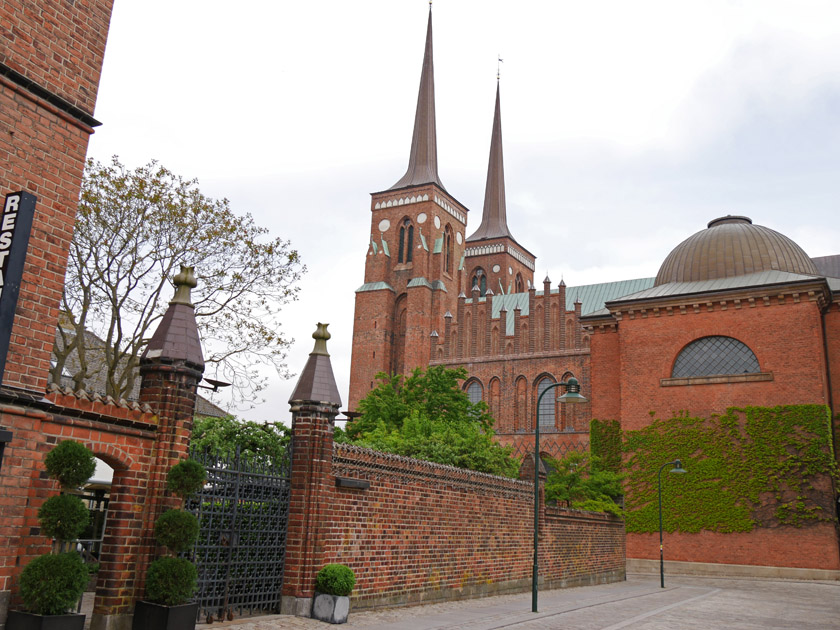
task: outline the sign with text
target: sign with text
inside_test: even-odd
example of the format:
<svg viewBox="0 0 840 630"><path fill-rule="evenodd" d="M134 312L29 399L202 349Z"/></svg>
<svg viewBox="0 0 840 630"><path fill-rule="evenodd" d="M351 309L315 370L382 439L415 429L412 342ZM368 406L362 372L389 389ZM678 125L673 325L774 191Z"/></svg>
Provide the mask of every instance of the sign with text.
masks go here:
<svg viewBox="0 0 840 630"><path fill-rule="evenodd" d="M36 199L34 195L23 191L7 194L0 217L0 383L2 383L11 337L14 319L22 278L28 243L33 222Z"/></svg>

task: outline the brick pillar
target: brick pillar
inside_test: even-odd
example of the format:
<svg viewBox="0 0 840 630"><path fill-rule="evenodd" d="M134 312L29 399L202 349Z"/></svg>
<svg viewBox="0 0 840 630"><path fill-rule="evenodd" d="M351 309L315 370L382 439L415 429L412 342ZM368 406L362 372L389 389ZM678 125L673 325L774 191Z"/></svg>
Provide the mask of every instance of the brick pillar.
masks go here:
<svg viewBox="0 0 840 630"><path fill-rule="evenodd" d="M444 317L445 321L444 338L445 336L444 345L444 358L449 359L452 354L452 343L451 339L452 331L452 315L450 311L446 311Z"/></svg>
<svg viewBox="0 0 840 630"><path fill-rule="evenodd" d="M543 283L543 298L544 310L543 314L544 318L543 325L543 339L542 350L549 350L550 346L551 330L550 320L551 310L551 281L547 275Z"/></svg>
<svg viewBox="0 0 840 630"><path fill-rule="evenodd" d="M558 333L559 339L559 350L566 350L566 283L562 280L558 286L559 302L559 310L559 329Z"/></svg>
<svg viewBox="0 0 840 630"><path fill-rule="evenodd" d="M529 325L528 352L532 355L535 351L536 320L535 309L535 298L536 290L534 285L529 282L528 296L529 304Z"/></svg>
<svg viewBox="0 0 840 630"><path fill-rule="evenodd" d="M574 341L576 351L582 347L582 329L581 324L582 304L578 296L575 301L574 308Z"/></svg>
<svg viewBox="0 0 840 630"><path fill-rule="evenodd" d="M311 354L289 401L292 414L292 453L291 488L281 613L310 617L315 576L324 563L325 538L335 485L332 470L333 448L333 424L341 404L325 342L330 338L326 324L319 323L315 334L315 348Z"/></svg>
<svg viewBox="0 0 840 630"><path fill-rule="evenodd" d="M103 551L90 630L121 630L130 628L135 601L144 597L146 571L157 550L153 534L154 522L164 509L178 506L178 500L167 494L165 487L166 474L171 466L186 458L193 423L197 386L203 375L204 363L190 291L197 284L192 268L183 266L175 278L176 293L140 360L141 387L139 392L140 402L149 405L158 418L157 432L152 454L148 461L137 461L137 470L119 471L114 475L128 475L144 481L144 494L134 497L134 514L117 523L110 523L103 544Z"/></svg>
<svg viewBox="0 0 840 630"><path fill-rule="evenodd" d="M507 322L508 312L505 306L503 305L500 310L500 354L504 355L506 352Z"/></svg>
<svg viewBox="0 0 840 630"><path fill-rule="evenodd" d="M458 295L457 316L457 320L459 331L456 346L456 355L459 359L464 357L464 337L468 332L465 325L465 321L464 316L466 295L462 292Z"/></svg>

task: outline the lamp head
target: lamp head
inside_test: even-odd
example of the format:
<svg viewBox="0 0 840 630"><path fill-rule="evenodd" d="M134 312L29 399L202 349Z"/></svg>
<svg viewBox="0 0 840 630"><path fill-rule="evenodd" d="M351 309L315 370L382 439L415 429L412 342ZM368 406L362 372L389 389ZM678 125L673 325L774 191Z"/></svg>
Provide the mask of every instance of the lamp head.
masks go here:
<svg viewBox="0 0 840 630"><path fill-rule="evenodd" d="M585 403L589 401L586 398L580 394L580 383L576 378L570 377L569 379L561 384L566 391L563 395L557 398L558 401L562 403Z"/></svg>
<svg viewBox="0 0 840 630"><path fill-rule="evenodd" d="M677 473L681 474L689 472L687 470L683 469L682 465L681 460L677 459L673 461L674 468L668 472L673 473Z"/></svg>

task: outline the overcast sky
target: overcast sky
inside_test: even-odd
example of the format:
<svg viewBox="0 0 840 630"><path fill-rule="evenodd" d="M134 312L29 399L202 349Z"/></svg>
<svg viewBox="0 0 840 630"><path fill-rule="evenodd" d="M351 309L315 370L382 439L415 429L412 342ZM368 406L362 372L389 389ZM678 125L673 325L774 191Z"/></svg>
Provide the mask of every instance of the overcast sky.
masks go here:
<svg viewBox="0 0 840 630"><path fill-rule="evenodd" d="M439 171L446 189L471 210L467 234L480 223L496 83L497 56L501 54L501 103L509 226L515 238L537 256L536 278L575 285L653 276L670 249L720 215L738 214L792 237L811 257L840 253L840 1L554 1L437 0L433 10ZM181 175L198 178L205 194L229 198L235 211L249 212L275 236L290 239L308 268L297 302L286 307L283 334L296 340L287 362L299 374L313 345L315 323L330 322L332 363L343 402L347 403L355 289L362 285L370 222L370 193L388 188L403 175L408 159L429 5L423 0L285 2L194 0L116 0L95 116L103 123L91 140L89 155L104 161L115 153L131 168L155 159ZM297 380L273 377L264 404L240 415L251 419L289 422L288 399Z"/></svg>

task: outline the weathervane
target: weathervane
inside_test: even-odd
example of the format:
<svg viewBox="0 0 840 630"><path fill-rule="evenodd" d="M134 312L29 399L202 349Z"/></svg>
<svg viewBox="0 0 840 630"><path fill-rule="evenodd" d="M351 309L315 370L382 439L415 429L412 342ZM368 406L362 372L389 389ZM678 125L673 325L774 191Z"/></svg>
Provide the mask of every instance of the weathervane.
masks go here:
<svg viewBox="0 0 840 630"><path fill-rule="evenodd" d="M501 80L500 79L500 64L504 62L504 61L499 54L497 58L497 81Z"/></svg>

